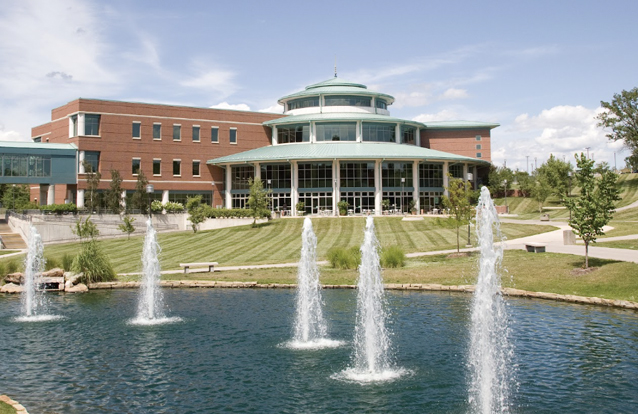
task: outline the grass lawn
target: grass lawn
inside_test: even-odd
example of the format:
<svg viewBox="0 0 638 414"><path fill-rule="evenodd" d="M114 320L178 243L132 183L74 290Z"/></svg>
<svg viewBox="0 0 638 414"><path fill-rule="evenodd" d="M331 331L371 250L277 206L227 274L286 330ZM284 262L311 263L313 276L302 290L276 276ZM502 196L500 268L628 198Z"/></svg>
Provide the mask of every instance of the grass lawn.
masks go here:
<svg viewBox="0 0 638 414"><path fill-rule="evenodd" d="M14 414L18 411L8 404L4 403L5 402L0 401L0 414Z"/></svg>
<svg viewBox="0 0 638 414"><path fill-rule="evenodd" d="M522 251L505 251L502 274L502 286L534 291L538 291L636 301L638 297L638 264L612 261L590 258L590 264L598 269L586 275L575 276L570 273L573 269L582 267L584 259L578 256L548 253L540 254L533 254ZM449 258L444 255L426 256L408 259L404 268L396 269L385 269L383 275L385 283L432 283L448 285L475 284L478 274L478 254L472 256ZM272 268L266 269L216 272L212 273L194 273L186 277L182 274L163 275L162 280L183 280L254 281L261 283L296 283L297 268ZM321 266L321 283L326 284L355 284L358 274L356 270L344 270L334 269L328 266ZM131 276L119 278L123 280L136 280L140 278Z"/></svg>
<svg viewBox="0 0 638 414"><path fill-rule="evenodd" d="M617 248L624 249L638 250L638 238L633 240L612 241L606 242L601 242L594 244L594 246L601 247ZM598 240L604 240L603 238Z"/></svg>
<svg viewBox="0 0 638 414"><path fill-rule="evenodd" d="M160 234L158 238L162 249L161 264L163 270L180 269L179 263L214 260L221 266L297 262L301 247L301 234L303 219L291 219L272 220L256 228L245 226L198 232L180 232ZM398 245L404 249L405 253L451 249L456 248L456 230L446 226L445 220L438 218L427 218L422 221L402 221L401 217L382 217L374 219L381 246ZM359 246L363 240L365 217L348 217L344 218L314 218L313 224L318 241L317 253L320 260L325 259L328 250L333 247ZM100 244L109 257L117 273L140 272L143 235L128 239L124 238L103 240ZM501 224L501 230L508 239L512 239L554 230L554 226L539 226L519 224ZM79 243L46 245L45 256L60 259L65 252L74 256L79 248ZM467 239L467 227L460 230L462 248Z"/></svg>
<svg viewBox="0 0 638 414"><path fill-rule="evenodd" d="M18 250L0 250L0 256L18 252Z"/></svg>

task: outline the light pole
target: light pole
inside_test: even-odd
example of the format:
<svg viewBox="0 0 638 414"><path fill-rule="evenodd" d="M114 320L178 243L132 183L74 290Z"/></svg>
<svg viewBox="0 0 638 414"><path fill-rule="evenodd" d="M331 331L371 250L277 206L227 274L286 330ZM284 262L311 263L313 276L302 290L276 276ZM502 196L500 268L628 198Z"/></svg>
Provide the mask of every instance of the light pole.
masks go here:
<svg viewBox="0 0 638 414"><path fill-rule="evenodd" d="M272 183L271 179L267 179L267 193L268 195L271 212L274 210L272 193L270 188Z"/></svg>
<svg viewBox="0 0 638 414"><path fill-rule="evenodd" d="M572 175L572 171L568 171L568 197L572 196L571 195L571 189ZM571 222L572 217L572 213L570 208L569 210L569 219Z"/></svg>
<svg viewBox="0 0 638 414"><path fill-rule="evenodd" d="M401 188L402 186L401 195L401 213L404 214L404 208L403 210L404 200L404 193L405 177L402 177L401 180Z"/></svg>
<svg viewBox="0 0 638 414"><path fill-rule="evenodd" d="M13 199L12 206L12 210L16 211L15 210L15 189L16 185L14 184L12 184L12 195Z"/></svg>
<svg viewBox="0 0 638 414"><path fill-rule="evenodd" d="M526 156L527 170L528 175L529 173L529 155Z"/></svg>
<svg viewBox="0 0 638 414"><path fill-rule="evenodd" d="M154 186L151 184L147 184L146 187L146 192L148 195L148 203L149 215L149 219L153 218L152 217L151 202L151 195L154 191Z"/></svg>
<svg viewBox="0 0 638 414"><path fill-rule="evenodd" d="M506 178L504 181L503 179L504 193L504 200L506 208L506 213L508 213L507 202L507 184L508 182Z"/></svg>

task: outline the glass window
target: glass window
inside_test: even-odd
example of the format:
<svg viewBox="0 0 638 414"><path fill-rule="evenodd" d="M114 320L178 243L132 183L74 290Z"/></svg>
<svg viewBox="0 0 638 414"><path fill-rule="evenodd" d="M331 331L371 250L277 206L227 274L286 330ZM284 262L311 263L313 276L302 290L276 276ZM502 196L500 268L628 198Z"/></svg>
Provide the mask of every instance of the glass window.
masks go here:
<svg viewBox="0 0 638 414"><path fill-rule="evenodd" d="M310 129L309 124L299 124L295 125L284 125L277 127L277 142L281 144L282 143L309 142L310 136Z"/></svg>
<svg viewBox="0 0 638 414"><path fill-rule="evenodd" d="M93 136L98 136L99 134L100 114L85 114L85 130L84 135Z"/></svg>
<svg viewBox="0 0 638 414"><path fill-rule="evenodd" d="M475 139L477 140L475 141L481 141L482 138L481 135L476 135Z"/></svg>
<svg viewBox="0 0 638 414"><path fill-rule="evenodd" d="M138 158L133 158L132 161L132 174L134 175L138 175L140 171L141 165L141 160Z"/></svg>
<svg viewBox="0 0 638 414"><path fill-rule="evenodd" d="M449 171L450 175L454 178L463 178L463 166L464 165L460 164L449 165Z"/></svg>
<svg viewBox="0 0 638 414"><path fill-rule="evenodd" d="M218 127L212 127L211 130L211 142L214 143L218 143L219 141L219 137L218 133L219 131Z"/></svg>
<svg viewBox="0 0 638 414"><path fill-rule="evenodd" d="M301 108L312 107L319 107L319 97L306 97L308 98L303 98L292 100L288 102L288 110L292 110Z"/></svg>
<svg viewBox="0 0 638 414"><path fill-rule="evenodd" d="M192 141L195 142L200 142L200 127L198 126L193 126L192 129Z"/></svg>
<svg viewBox="0 0 638 414"><path fill-rule="evenodd" d="M476 157L479 158L483 157L482 156L482 153L476 153Z"/></svg>
<svg viewBox="0 0 638 414"><path fill-rule="evenodd" d="M387 109L387 102L384 100L380 98L376 98L375 100L376 108L383 109Z"/></svg>
<svg viewBox="0 0 638 414"><path fill-rule="evenodd" d="M332 188L332 163L298 163L298 184L299 188Z"/></svg>
<svg viewBox="0 0 638 414"><path fill-rule="evenodd" d="M374 169L374 162L340 162L340 188L375 188Z"/></svg>
<svg viewBox="0 0 638 414"><path fill-rule="evenodd" d="M333 96L325 96L325 106L352 106L371 107L371 97L359 96L335 95Z"/></svg>
<svg viewBox="0 0 638 414"><path fill-rule="evenodd" d="M153 125L153 139L156 140L160 140L161 138L161 124L157 124L157 123Z"/></svg>
<svg viewBox="0 0 638 414"><path fill-rule="evenodd" d="M229 142L232 144L236 144L237 142L237 131L235 128L231 128L229 134Z"/></svg>
<svg viewBox="0 0 638 414"><path fill-rule="evenodd" d="M176 176L181 176L181 160L173 160L173 175Z"/></svg>
<svg viewBox="0 0 638 414"><path fill-rule="evenodd" d="M261 178L265 188L272 189L291 189L291 164L261 164Z"/></svg>
<svg viewBox="0 0 638 414"><path fill-rule="evenodd" d="M363 123L363 135L362 137L363 141L390 142L395 142L395 124L369 123Z"/></svg>
<svg viewBox="0 0 638 414"><path fill-rule="evenodd" d="M47 155L7 154L0 154L0 175L20 177L49 177L51 174L51 157Z"/></svg>
<svg viewBox="0 0 638 414"><path fill-rule="evenodd" d="M443 165L441 164L421 163L423 164L419 164L419 187L443 187Z"/></svg>
<svg viewBox="0 0 638 414"><path fill-rule="evenodd" d="M382 186L387 187L404 188L413 186L413 179L412 175L413 163L401 162L384 162L382 165Z"/></svg>
<svg viewBox="0 0 638 414"><path fill-rule="evenodd" d="M100 152L98 151L85 151L85 155L84 160L86 164L88 164L89 168L91 168L91 171L95 172L99 171L99 166ZM86 171L86 166L85 169Z"/></svg>
<svg viewBox="0 0 638 414"><path fill-rule="evenodd" d="M481 144L476 144L476 148L477 150L481 150L482 148Z"/></svg>
<svg viewBox="0 0 638 414"><path fill-rule="evenodd" d="M405 126L402 126L402 143L414 145L416 143L415 139L416 135L416 129L415 127L407 126L403 125Z"/></svg>
<svg viewBox="0 0 638 414"><path fill-rule="evenodd" d="M180 141L181 139L181 125L173 125L173 140L176 141Z"/></svg>
<svg viewBox="0 0 638 414"><path fill-rule="evenodd" d="M141 123L139 122L133 122L132 127L132 138L140 139L141 137Z"/></svg>
<svg viewBox="0 0 638 414"><path fill-rule="evenodd" d="M42 142L42 138L40 137L35 137L34 139L33 137L33 142L39 143Z"/></svg>
<svg viewBox="0 0 638 414"><path fill-rule="evenodd" d="M199 177L200 175L200 161L196 160L195 159L192 163L192 173L193 177Z"/></svg>
<svg viewBox="0 0 638 414"><path fill-rule="evenodd" d="M74 137L78 135L78 116L76 115L72 115L70 118L72 126L72 136Z"/></svg>
<svg viewBox="0 0 638 414"><path fill-rule="evenodd" d="M153 162L153 175L161 175L161 159L154 159Z"/></svg>
<svg viewBox="0 0 638 414"><path fill-rule="evenodd" d="M316 125L317 135L317 141L356 141L356 123L320 123Z"/></svg>
<svg viewBox="0 0 638 414"><path fill-rule="evenodd" d="M232 167L232 190L247 190L250 188L249 183L249 179L254 179L254 167L250 166L239 166L235 167Z"/></svg>

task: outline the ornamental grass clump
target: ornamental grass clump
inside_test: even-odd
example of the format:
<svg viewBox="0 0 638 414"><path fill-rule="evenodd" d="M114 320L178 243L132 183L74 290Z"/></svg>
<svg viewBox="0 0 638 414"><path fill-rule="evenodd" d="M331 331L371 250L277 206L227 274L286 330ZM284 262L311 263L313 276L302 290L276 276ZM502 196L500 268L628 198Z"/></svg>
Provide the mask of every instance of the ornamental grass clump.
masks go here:
<svg viewBox="0 0 638 414"><path fill-rule="evenodd" d="M116 276L115 272L107 256L100 248L96 239L100 232L88 216L83 222L81 218L77 221L73 232L81 238L81 250L75 258L71 266L71 270L77 273L83 273L84 275L81 280L85 284L115 280Z"/></svg>
<svg viewBox="0 0 638 414"><path fill-rule="evenodd" d="M331 264L332 268L345 269L356 269L360 265L361 259L361 255L359 247L354 246L348 249L336 247L331 248L327 253L328 259Z"/></svg>
<svg viewBox="0 0 638 414"><path fill-rule="evenodd" d="M380 263L383 268L393 268L404 267L406 258L405 254L402 248L398 246L394 245L382 249L380 257Z"/></svg>

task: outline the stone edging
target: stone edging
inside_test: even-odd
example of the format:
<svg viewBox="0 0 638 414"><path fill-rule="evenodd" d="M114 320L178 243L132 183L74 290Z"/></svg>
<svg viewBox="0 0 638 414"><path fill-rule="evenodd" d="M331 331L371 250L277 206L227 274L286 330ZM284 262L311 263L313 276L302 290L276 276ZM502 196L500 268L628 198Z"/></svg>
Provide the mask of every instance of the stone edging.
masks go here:
<svg viewBox="0 0 638 414"><path fill-rule="evenodd" d="M638 302L606 299L595 297L588 297L541 292L535 292L512 288L502 288L502 294L509 296L560 301L572 303L604 306L638 310ZM256 282L198 281L181 280L177 281L161 281L160 286L168 288L262 288L269 289L276 288L295 289L297 284L260 284ZM411 290L461 292L472 293L475 289L475 285L451 285L429 284L385 284L385 289L392 290ZM89 285L89 289L108 289L139 288L141 282L102 282ZM355 289L356 285L323 285L323 289Z"/></svg>
<svg viewBox="0 0 638 414"><path fill-rule="evenodd" d="M12 406L16 411L16 414L28 414L26 408L16 401L5 395L0 395L0 401Z"/></svg>

